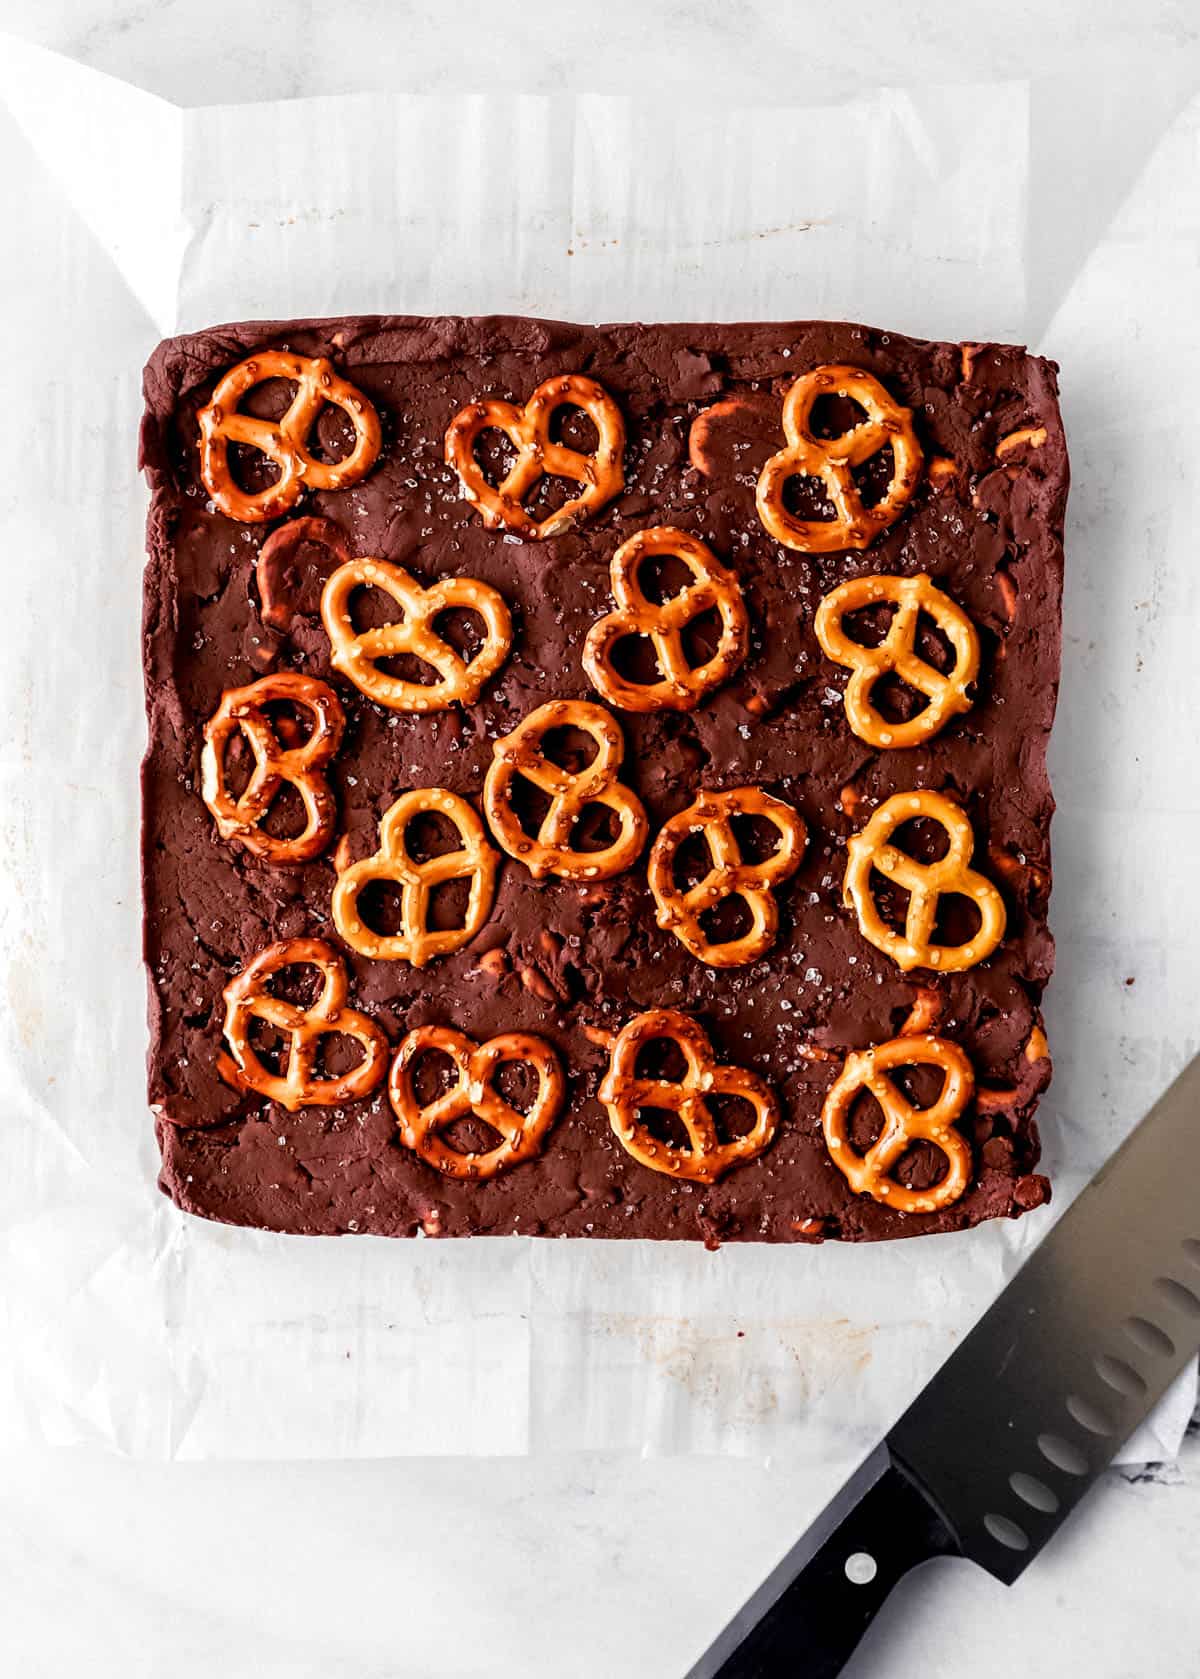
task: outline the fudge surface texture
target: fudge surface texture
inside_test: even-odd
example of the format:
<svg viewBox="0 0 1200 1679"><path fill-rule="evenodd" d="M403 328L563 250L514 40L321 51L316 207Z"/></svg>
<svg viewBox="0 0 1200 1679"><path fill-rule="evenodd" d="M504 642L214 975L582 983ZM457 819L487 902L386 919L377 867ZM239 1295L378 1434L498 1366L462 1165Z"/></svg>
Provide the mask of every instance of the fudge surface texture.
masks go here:
<svg viewBox="0 0 1200 1679"><path fill-rule="evenodd" d="M226 325L164 341L146 367L141 459L151 490L143 631L149 742L143 770L145 947L150 989L149 1093L162 1155L161 1188L185 1210L230 1223L298 1233L491 1234L786 1241L863 1240L955 1230L1043 1203L1035 1109L1051 1072L1038 1005L1054 961L1047 921L1051 795L1044 761L1059 677L1062 538L1068 475L1054 364L1007 345L926 342L847 323L579 326L535 319L370 317ZM514 1143L472 1103L439 1134L447 1170L411 1145L383 1071L367 1093L289 1106L239 1078L227 1033L228 989L269 946L321 940L344 972L348 1031L324 1033L321 1067L331 1084L373 1054L379 1069L418 1028L449 1028L463 1052L513 1033L545 1062L496 1063L486 1089L518 1116L546 1100ZM321 601L338 566L366 557L400 569L421 588L466 577L509 623L490 667L437 710L382 705L334 664ZM974 626L979 668L930 738L875 745L851 728L846 695L855 667L829 657L814 628L822 600L845 583L924 578ZM204 732L227 696L277 672L307 677L341 703L307 859L278 862L261 852L306 826L297 788L283 783L253 846L221 833L205 795ZM491 858L472 937L420 960L367 955L342 938L330 907L339 879L381 850L381 821L403 794L433 787L458 797L467 814L417 813L406 842L418 862L464 846ZM869 938L846 886L853 841L891 798L938 793L964 815L972 891L940 899L926 941L961 951L994 907L1004 930L988 955L968 963L903 961L911 898L886 867L865 877L885 940ZM647 635L603 648L588 632L615 610L613 556L638 533L662 526L715 557L719 602L682 626L675 703L626 710L590 679L599 659L614 689L664 679ZM212 394L232 368L272 353L329 363L346 398L302 415L312 460L369 459L333 489L311 471L295 479L233 433L219 445L232 498L266 512L231 518L202 474L202 428L229 424ZM754 901L728 895L691 917L664 912L647 879L658 835L695 801L744 789L756 794L747 812L721 805L750 865L791 846L787 868L765 889L775 926L751 960L716 966L694 950L746 935ZM678 1011L710 1046L716 1148L750 1137L709 1180L661 1166L697 1150L679 1112L632 1100L627 1142L600 1093L622 1028L654 1010ZM916 1126L894 1159L870 1156L889 1118L866 1090L844 1102L838 1144L821 1118L849 1056L908 1034L945 1039L966 1057L975 1085L951 1118L950 1154ZM484 786L501 742L542 706L577 701L532 744L575 785L598 746L586 723L598 706L618 742L615 802L587 803L567 845L586 858L575 874L531 867L550 795L518 773L496 794L511 844L487 818ZM471 496L445 442L452 422L479 401L523 405L540 386L568 375L599 386L625 433L591 500L553 468L555 447L601 462L608 412L571 400L545 422L545 476L517 490L509 522L482 516L521 451L520 425L463 436L485 494ZM861 370L885 406L872 451L836 479L818 469L865 412L838 377L807 418L808 451L779 468L772 520L759 507L767 465L785 449L784 402L797 381L824 367ZM385 951L401 949L407 923L399 885L369 878L348 900ZM454 590L430 622L467 670L492 628ZM896 805L895 845L927 871L946 849L946 832L924 807ZM887 671L867 697L891 740L932 700ZM659 878L680 901L708 866L703 839L684 819ZM667 544L640 573L652 613L698 575ZM429 893L425 932L463 927L475 876L464 872ZM913 608L913 649L935 673L954 669L951 623ZM904 606L884 589L845 617L849 640L877 646ZM635 861L589 875L586 854L619 841L623 788L642 813ZM232 398L240 414L279 425L297 382L265 377ZM452 1077L445 1053L419 1056L407 1073L409 1109L425 1114ZM936 1098L945 1066L911 1064L890 1085L918 1116ZM243 793L254 765L236 717L219 743L229 799ZM288 1035L258 1018L247 1037L266 1071L287 1074ZM378 656L373 670L409 688L444 677L410 652ZM346 634L397 621L396 598L368 585ZM662 1040L635 1071L680 1081L687 1045ZM281 749L303 742L314 714L271 701ZM846 545L820 543L846 481L853 501ZM283 972L280 993L311 1009L317 973ZM962 1179L951 1201L907 1211L944 1179L948 1159ZM857 1191L837 1152L879 1165L873 1190ZM499 1149L498 1170L458 1171L454 1159ZM712 680L693 704L687 677L710 658ZM749 1074L745 1090L723 1089L722 1068ZM775 1115L754 1108L764 1086Z"/></svg>

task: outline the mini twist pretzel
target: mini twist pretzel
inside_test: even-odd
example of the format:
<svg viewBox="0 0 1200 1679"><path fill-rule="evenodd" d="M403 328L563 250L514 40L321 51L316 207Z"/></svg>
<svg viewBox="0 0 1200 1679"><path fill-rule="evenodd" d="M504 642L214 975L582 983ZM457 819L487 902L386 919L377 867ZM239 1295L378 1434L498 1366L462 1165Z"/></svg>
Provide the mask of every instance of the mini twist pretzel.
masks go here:
<svg viewBox="0 0 1200 1679"><path fill-rule="evenodd" d="M400 566L376 559L360 558L347 560L329 578L322 593L321 613L332 646L331 663L366 696L392 711L425 712L474 703L486 681L499 669L511 648L512 620L504 598L488 585L470 578L445 578L423 588ZM469 609L484 619L485 635L481 648L468 662L433 629L437 616L452 608ZM359 586L376 588L390 596L404 615L400 621L356 633L349 610L350 597ZM380 669L376 661L401 654L411 654L435 669L440 680L430 685L391 676Z"/></svg>
<svg viewBox="0 0 1200 1679"><path fill-rule="evenodd" d="M537 1156L564 1103L565 1081L557 1054L542 1038L518 1032L505 1033L479 1045L452 1028L426 1024L410 1032L401 1044L391 1068L389 1094L403 1143L438 1171L457 1178L486 1179ZM458 1079L447 1091L423 1108L416 1098L411 1065L423 1051L437 1050L453 1060ZM537 1091L529 1111L524 1113L507 1102L495 1087L495 1077L502 1064L516 1062L529 1064L537 1074ZM486 1152L462 1153L449 1146L442 1133L455 1122L473 1114L497 1132L503 1141Z"/></svg>
<svg viewBox="0 0 1200 1679"><path fill-rule="evenodd" d="M321 770L336 755L344 730L344 712L336 695L326 683L300 674L284 672L267 675L245 687L224 691L219 708L205 726L201 765L201 793L223 839L235 839L259 859L278 866L311 861L324 850L332 834L337 811L334 796ZM295 787L303 801L307 822L301 834L283 838L266 834L259 825L285 782ZM264 707L271 702L289 702L308 711L313 719L313 729L303 745L284 749ZM255 767L246 788L235 798L225 783L225 759L230 739L240 730L253 752Z"/></svg>
<svg viewBox="0 0 1200 1679"><path fill-rule="evenodd" d="M451 422L445 436L445 460L459 474L465 498L475 504L486 526L541 539L562 534L618 495L623 488L624 421L616 404L600 384L578 374L551 378L538 387L523 407L497 399L477 400L461 410ZM550 425L555 411L566 405L580 408L590 417L598 432L598 448L590 456L550 439ZM473 452L479 435L493 427L504 432L517 451L516 460L498 487L490 484ZM535 521L522 505L537 481L547 475L569 479L581 485L580 493L541 521Z"/></svg>
<svg viewBox="0 0 1200 1679"><path fill-rule="evenodd" d="M749 619L737 580L699 539L668 525L638 532L618 549L611 563L611 585L619 608L593 624L587 636L581 661L590 680L607 703L631 712L690 711L729 677L745 657L749 635ZM648 600L640 585L639 568L645 559L659 555L675 555L691 570L692 580L677 595L660 604ZM613 666L610 653L617 642L633 635L649 638L662 676L651 684L626 681ZM721 617L721 638L712 657L699 666L689 666L681 633L692 620L715 608Z"/></svg>
<svg viewBox="0 0 1200 1679"><path fill-rule="evenodd" d="M971 708L967 690L979 673L980 651L978 636L968 615L924 573L910 578L882 575L859 577L843 584L821 599L814 621L816 637L829 659L852 670L844 695L845 713L854 734L876 748L905 748L921 743L936 734L950 717ZM927 707L907 722L889 722L871 703L875 682L891 671L927 698ZM883 641L869 648L851 640L843 631L842 620L846 614L881 601L893 602L897 608ZM919 615L923 612L932 618L951 644L956 659L952 670L944 675L914 651Z"/></svg>
<svg viewBox="0 0 1200 1679"><path fill-rule="evenodd" d="M507 853L525 864L536 879L552 873L566 879L591 881L608 878L629 868L642 850L649 829L640 799L617 779L625 748L620 728L602 707L583 701L557 701L543 705L523 719L514 731L495 742L493 760L485 778L484 807L493 834ZM541 751L541 741L550 730L569 726L589 734L597 749L595 758L582 770L575 774L548 760ZM575 823L589 804L602 804L615 816L619 828L615 839L605 848L592 851L574 850L570 843ZM548 796L551 802L534 838L525 833L512 806L513 781L520 775Z"/></svg>
<svg viewBox="0 0 1200 1679"><path fill-rule="evenodd" d="M332 893L331 911L336 928L347 944L361 954L379 960L406 961L419 969L433 959L461 949L480 932L493 906L498 855L488 843L480 817L464 799L441 787L407 791L386 811L380 826L380 850L373 855L342 870ZM425 812L447 817L457 829L462 841L461 848L417 862L409 855L405 831L412 820ZM358 912L358 896L373 881L400 882L402 931L391 935L377 934L365 925ZM434 930L427 923L433 887L462 877L471 880L464 924L456 929Z"/></svg>
<svg viewBox="0 0 1200 1679"><path fill-rule="evenodd" d="M748 1069L717 1064L710 1039L696 1020L673 1009L654 1009L634 1018L618 1034L611 1047L609 1066L598 1092L619 1142L636 1161L654 1171L682 1179L711 1184L733 1167L762 1153L773 1139L780 1119L777 1101L767 1085ZM686 1072L680 1081L636 1075L638 1054L647 1043L664 1039L674 1041L686 1060ZM739 1096L755 1109L755 1121L751 1131L721 1143L708 1098L715 1095ZM690 1146L686 1149L658 1141L638 1118L639 1108L666 1110L677 1115L687 1132Z"/></svg>
<svg viewBox="0 0 1200 1679"><path fill-rule="evenodd" d="M712 967L732 967L752 962L769 948L778 930L778 909L772 889L794 874L800 864L807 838L806 823L791 806L752 786L725 792L701 792L694 803L669 820L656 838L648 860L648 881L657 906L657 925L674 933L692 954ZM709 941L700 916L730 895L740 896L750 913L753 923L741 937L716 944ZM763 817L773 824L779 835L779 847L766 859L757 863L745 863L730 821L736 815ZM675 884L674 862L681 843L696 832L703 835L712 863L703 879L684 891Z"/></svg>
<svg viewBox="0 0 1200 1679"><path fill-rule="evenodd" d="M911 412L895 402L881 383L864 370L847 365L829 363L794 381L783 402L782 422L787 444L762 468L757 487L757 509L764 528L781 545L804 552L818 553L867 548L877 535L893 523L913 496L922 464L922 453L913 430ZM832 521L798 519L786 509L783 498L786 482L797 474L820 479L836 512ZM818 438L811 430L811 413L818 398L832 393L854 400L868 416L839 438ZM852 471L890 444L893 452L893 473L884 496L874 506L864 506Z"/></svg>
<svg viewBox="0 0 1200 1679"><path fill-rule="evenodd" d="M343 959L323 940L300 938L271 944L224 988L226 1011L224 1035L233 1055L218 1055L218 1072L225 1082L239 1091L254 1091L292 1111L308 1106L324 1106L368 1096L384 1077L389 1047L383 1030L365 1014L346 1007L347 979ZM271 977L286 967L303 965L317 968L323 981L320 997L306 1009L272 994L267 987ZM330 1033L352 1037L363 1047L363 1060L349 1072L335 1077L314 1077L319 1038ZM287 1067L283 1075L273 1074L262 1062L249 1041L250 1022L257 1017L289 1037Z"/></svg>
<svg viewBox="0 0 1200 1679"><path fill-rule="evenodd" d="M864 828L848 840L848 858L844 881L844 902L854 907L862 934L906 971L922 966L952 972L968 969L992 954L1005 933L1006 913L1003 898L992 882L969 866L975 838L968 818L960 807L936 791L923 791L894 795L876 810ZM963 895L974 902L981 916L979 929L968 942L954 947L931 943L941 894ZM945 855L933 863L920 862L889 843L896 828L916 817L926 817L944 828L949 844ZM880 914L870 888L873 869L909 892L904 935L893 930Z"/></svg>
<svg viewBox="0 0 1200 1679"><path fill-rule="evenodd" d="M381 427L375 408L362 392L338 375L327 358L306 358L280 351L265 351L245 360L223 375L208 405L199 412L201 475L211 497L224 514L243 523L262 523L293 509L305 489L338 490L360 482L372 467L381 448ZM354 447L346 457L332 464L319 461L310 453L307 442L322 406L328 403L343 409L355 432ZM233 479L228 458L229 443L248 445L260 451L279 468L278 480L256 494L241 490ZM238 404L254 386L274 378L295 382L297 389L285 414L275 422L240 413Z"/></svg>
<svg viewBox="0 0 1200 1679"><path fill-rule="evenodd" d="M971 1148L954 1124L971 1098L975 1081L971 1063L957 1043L931 1035L918 1037L903 1036L847 1056L843 1068L827 1096L822 1111L822 1126L831 1158L856 1193L870 1195L873 1199L902 1213L926 1213L940 1210L959 1200L970 1181L973 1165ZM946 1159L946 1170L940 1182L926 1190L915 1190L898 1183L890 1175L911 1145L921 1139L933 1143ZM946 1077L937 1100L928 1108L916 1109L888 1075L892 1069L915 1065L931 1065L942 1069ZM883 1127L878 1137L861 1157L854 1151L850 1138L850 1115L856 1097L864 1087L873 1095L883 1113Z"/></svg>

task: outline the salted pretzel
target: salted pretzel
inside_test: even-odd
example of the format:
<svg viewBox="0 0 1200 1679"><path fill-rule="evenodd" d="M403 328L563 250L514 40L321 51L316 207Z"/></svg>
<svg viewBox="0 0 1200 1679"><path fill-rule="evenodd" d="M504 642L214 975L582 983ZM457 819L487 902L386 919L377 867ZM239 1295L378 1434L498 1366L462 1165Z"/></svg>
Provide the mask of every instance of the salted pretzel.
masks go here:
<svg viewBox="0 0 1200 1679"><path fill-rule="evenodd" d="M552 873L569 880L592 881L609 878L629 868L643 849L649 825L639 797L617 779L624 754L624 742L618 723L602 707L585 701L554 701L528 714L510 734L495 741L493 761L484 780L484 809L493 834L507 853L525 864L535 879ZM569 726L589 734L597 749L592 762L575 774L546 759L540 747L547 732ZM617 820L617 837L603 849L584 851L571 848L572 829L588 804L604 805ZM513 783L519 775L551 799L535 837L525 833L512 804Z"/></svg>
<svg viewBox="0 0 1200 1679"><path fill-rule="evenodd" d="M922 453L913 429L911 412L894 401L882 384L863 369L841 364L824 364L793 382L786 395L781 416L787 445L768 460L759 477L756 498L759 517L766 531L783 546L804 552L821 553L868 547L875 537L895 521L913 495L921 471ZM818 438L811 429L812 408L823 394L847 397L865 409L867 417L838 438ZM794 475L820 479L836 513L830 521L800 519L789 512L784 505L784 487ZM869 508L863 502L852 471L889 445L893 453L893 472L884 496Z"/></svg>
<svg viewBox="0 0 1200 1679"><path fill-rule="evenodd" d="M389 1095L403 1143L438 1171L457 1178L486 1179L537 1156L564 1103L566 1087L561 1065L552 1047L540 1037L518 1032L505 1033L478 1045L455 1029L427 1024L408 1033L393 1060L389 1081ZM456 1082L433 1102L421 1107L414 1088L413 1063L423 1052L435 1050L451 1058L457 1074ZM531 1065L537 1077L537 1092L527 1113L515 1108L500 1094L494 1082L501 1065L518 1062ZM474 1114L503 1139L491 1150L471 1153L457 1151L446 1141L444 1132L457 1121Z"/></svg>
<svg viewBox="0 0 1200 1679"><path fill-rule="evenodd" d="M772 890L797 871L803 855L808 831L802 817L789 805L753 786L725 792L702 791L693 803L668 821L654 841L648 861L648 881L656 904L658 925L676 936L695 957L714 967L733 967L752 962L771 946L778 928L778 907ZM731 894L740 897L751 915L751 927L736 939L711 943L700 918ZM732 824L733 816L766 818L777 831L779 843L769 857L759 863L745 863ZM710 857L710 869L698 883L684 890L676 884L674 866L679 847L692 835L702 834Z"/></svg>
<svg viewBox="0 0 1200 1679"><path fill-rule="evenodd" d="M380 823L380 850L341 871L332 892L331 912L338 933L351 948L372 959L408 962L419 969L433 959L461 949L479 934L488 917L494 900L498 853L488 844L482 822L470 803L444 788L411 789L392 804ZM401 884L401 931L388 935L376 933L364 924L358 909L359 895L375 880ZM457 849L419 861L410 856L405 833L412 820L425 813L445 817L455 826L463 844ZM463 926L435 931L427 924L434 887L464 877L471 882Z"/></svg>
<svg viewBox="0 0 1200 1679"><path fill-rule="evenodd" d="M624 487L623 466L625 427L619 408L599 383L579 375L564 375L545 380L522 407L497 399L478 399L456 414L445 435L445 460L459 474L465 498L476 506L486 526L540 539L563 534L618 495ZM598 431L598 448L587 455L550 439L550 428L554 412L567 405L585 411ZM490 484L473 450L480 435L492 427L503 431L516 450L516 460L499 485ZM542 476L562 477L582 486L580 493L538 522L522 505Z"/></svg>
<svg viewBox="0 0 1200 1679"><path fill-rule="evenodd" d="M971 708L968 690L979 672L980 646L974 626L967 614L924 573L911 577L880 575L853 578L822 598L813 621L816 637L829 659L853 671L844 693L845 713L854 734L874 747L898 749L915 745L934 736L951 716ZM872 690L880 678L893 672L929 702L919 714L905 722L889 722L872 703ZM897 607L882 642L870 648L847 637L842 624L844 615L881 602L890 602ZM950 643L955 656L952 670L944 675L915 651L915 641L921 612L931 618Z"/></svg>
<svg viewBox="0 0 1200 1679"><path fill-rule="evenodd" d="M957 1043L931 1035L902 1036L848 1056L824 1103L821 1122L831 1158L854 1190L904 1214L937 1212L959 1200L970 1182L973 1165L971 1148L954 1125L973 1095L975 1079L971 1063ZM923 1140L933 1143L946 1159L946 1169L942 1179L928 1190L915 1190L897 1182L891 1174L912 1144ZM927 1108L915 1108L888 1074L896 1069L916 1065L932 1065L944 1071L944 1084L935 1102ZM856 1154L850 1136L851 1110L860 1092L865 1089L873 1095L883 1114L883 1130L863 1155Z"/></svg>
<svg viewBox="0 0 1200 1679"><path fill-rule="evenodd" d="M331 642L331 663L369 698L392 710L423 713L473 703L507 656L512 642L512 620L504 598L487 584L465 577L448 577L424 587L400 566L376 558L346 560L327 580L321 599L322 618ZM468 662L434 628L437 617L454 608L473 611L482 618L486 630L481 647ZM376 588L389 595L404 616L398 621L356 633L350 613L350 599L358 587ZM383 672L376 661L402 654L411 654L436 671L439 681L429 684L394 677Z"/></svg>
<svg viewBox="0 0 1200 1679"><path fill-rule="evenodd" d="M201 763L201 792L223 838L236 840L259 859L277 866L309 862L323 851L331 838L336 817L336 800L322 771L338 751L344 730L344 711L334 691L325 682L296 673L281 672L268 675L244 687L224 691L218 710L205 726ZM304 803L306 827L296 836L278 837L266 833L260 825L285 782L295 787ZM298 746L285 748L264 708L271 702L288 702L310 713L314 723L308 739ZM240 731L254 755L254 769L246 787L236 798L228 789L224 764L231 738Z"/></svg>
<svg viewBox="0 0 1200 1679"><path fill-rule="evenodd" d="M209 403L199 411L201 476L215 504L226 515L241 522L261 523L293 509L306 489L337 490L361 482L375 462L381 448L381 429L376 409L361 391L338 375L325 357L307 358L281 351L262 351L227 371L216 387ZM351 453L334 463L320 462L309 451L308 441L322 406L328 403L343 409L356 435ZM235 483L228 460L229 443L253 446L277 466L279 477L257 494L244 491ZM279 420L267 420L240 413L239 403L253 387L270 379L289 380L298 386L289 407Z"/></svg>
<svg viewBox="0 0 1200 1679"><path fill-rule="evenodd" d="M262 951L223 989L226 1008L224 1035L232 1054L219 1053L216 1067L222 1079L236 1090L256 1092L292 1111L308 1106L327 1106L368 1096L383 1079L389 1051L385 1033L369 1016L346 1006L347 980L344 961L326 942L308 937L273 943ZM297 966L314 966L322 976L322 990L315 1004L305 1008L274 995L269 989L270 979L282 969ZM353 1038L362 1046L363 1058L350 1072L335 1076L317 1077L314 1072L320 1038L332 1034ZM249 1034L252 1020L262 1020L290 1039L285 1073L271 1073L251 1045Z"/></svg>
<svg viewBox="0 0 1200 1679"><path fill-rule="evenodd" d="M774 1138L780 1117L775 1096L761 1079L748 1069L718 1064L708 1035L695 1019L672 1009L653 1009L629 1021L612 1043L609 1065L598 1092L619 1142L636 1161L654 1171L683 1179L711 1184L728 1170L762 1153ZM638 1076L636 1066L641 1049L655 1040L672 1040L685 1058L686 1072L681 1080ZM718 1095L736 1096L750 1103L756 1115L751 1131L721 1143L709 1098ZM639 1109L665 1110L677 1114L687 1133L690 1146L684 1149L656 1139L638 1117Z"/></svg>
<svg viewBox="0 0 1200 1679"><path fill-rule="evenodd" d="M619 547L611 562L611 587L618 608L596 622L588 632L582 655L583 667L594 686L608 704L633 712L688 711L729 678L747 654L750 622L738 582L702 541L675 527L661 526L640 531ZM649 558L663 555L678 557L692 573L692 580L671 599L657 604L646 597L639 580L640 566ZM651 684L628 681L614 668L611 656L615 643L630 637L645 637L652 643L661 677ZM681 633L693 620L715 608L722 622L719 643L713 655L699 666L689 665Z"/></svg>
<svg viewBox="0 0 1200 1679"><path fill-rule="evenodd" d="M992 882L969 866L975 838L968 818L960 807L938 792L923 790L894 795L876 809L864 828L848 840L848 858L844 881L844 902L855 909L863 935L906 971L922 966L952 973L970 968L991 954L1003 938L1007 919L1003 898ZM972 938L962 945L948 946L931 943L937 916L939 897L947 893L972 899L980 915L980 926ZM945 830L949 846L943 858L923 864L890 843L892 834L903 824L919 816L934 821ZM875 903L870 878L873 869L910 893L903 935L886 924Z"/></svg>

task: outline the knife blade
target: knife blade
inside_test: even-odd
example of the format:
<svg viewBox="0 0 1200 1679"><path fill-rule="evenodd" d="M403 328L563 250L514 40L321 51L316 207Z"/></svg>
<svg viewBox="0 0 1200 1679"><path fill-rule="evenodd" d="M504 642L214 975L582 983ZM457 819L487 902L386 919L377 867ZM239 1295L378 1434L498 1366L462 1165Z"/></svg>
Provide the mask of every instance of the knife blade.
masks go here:
<svg viewBox="0 0 1200 1679"><path fill-rule="evenodd" d="M966 1556L1008 1585L1014 1582L1092 1487L1122 1444L1200 1348L1200 1064L1194 1059L1100 1171L867 1460L688 1673L687 1679L778 1679L803 1671L807 1679L827 1679L842 1669L893 1585L911 1568L938 1555Z"/></svg>

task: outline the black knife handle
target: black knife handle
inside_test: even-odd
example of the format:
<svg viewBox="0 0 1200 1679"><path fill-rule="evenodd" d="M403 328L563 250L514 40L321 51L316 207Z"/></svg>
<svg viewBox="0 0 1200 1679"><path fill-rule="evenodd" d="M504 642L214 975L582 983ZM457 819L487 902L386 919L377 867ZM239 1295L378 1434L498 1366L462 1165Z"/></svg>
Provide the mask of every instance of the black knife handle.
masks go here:
<svg viewBox="0 0 1200 1679"><path fill-rule="evenodd" d="M917 1487L893 1464L889 1464L727 1659L712 1671L714 1679L831 1679L841 1673L887 1595L906 1572L934 1556L962 1554L951 1532Z"/></svg>

